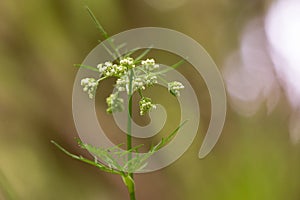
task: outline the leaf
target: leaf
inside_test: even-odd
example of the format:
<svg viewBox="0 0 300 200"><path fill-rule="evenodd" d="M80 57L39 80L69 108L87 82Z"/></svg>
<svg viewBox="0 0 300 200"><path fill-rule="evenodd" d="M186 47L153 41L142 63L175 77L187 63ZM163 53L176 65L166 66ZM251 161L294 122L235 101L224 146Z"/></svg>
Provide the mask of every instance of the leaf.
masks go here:
<svg viewBox="0 0 300 200"><path fill-rule="evenodd" d="M158 71L160 72L155 73L156 75L161 74L163 74L167 72L177 68L183 64L183 63L187 60L183 59L178 62L174 64L168 68L164 70Z"/></svg>
<svg viewBox="0 0 300 200"><path fill-rule="evenodd" d="M115 174L119 174L121 175L124 173L119 171L118 171L114 169L109 168L106 166L100 163L85 158L84 157L75 155L69 152L54 141L52 140L51 139L51 143L55 145L56 147L69 156L73 158L81 161L96 167L102 170L103 171Z"/></svg>
<svg viewBox="0 0 300 200"><path fill-rule="evenodd" d="M152 47L147 48L145 51L144 51L135 59L135 63L137 63L145 56L151 51Z"/></svg>
<svg viewBox="0 0 300 200"><path fill-rule="evenodd" d="M98 29L104 38L107 39L109 44L115 52L118 58L119 56L120 58L120 55L116 47L115 46L113 41L103 27L97 19L93 12L91 10L88 6L85 6L87 11L95 24L97 29ZM103 45L106 49L106 50L108 49L103 43ZM109 53L111 54L109 55L115 55L113 54Z"/></svg>
<svg viewBox="0 0 300 200"><path fill-rule="evenodd" d="M127 45L126 43L123 43L116 47L116 50L120 50L121 49Z"/></svg>
<svg viewBox="0 0 300 200"><path fill-rule="evenodd" d="M106 149L102 148L98 148L88 144L83 144L82 142L81 147L87 150L91 153L95 155L99 158L104 162L110 166L110 168L115 168L121 171L123 170L119 163L118 163L117 159L113 157L114 152L117 147L118 149L118 146L116 146Z"/></svg>
<svg viewBox="0 0 300 200"><path fill-rule="evenodd" d="M162 147L172 139L179 130L188 120L186 120L178 126L172 133L165 138L162 138L162 139L158 144L153 147L152 151L156 151L155 152L162 148ZM151 149L150 150L151 152Z"/></svg>
<svg viewBox="0 0 300 200"><path fill-rule="evenodd" d="M117 56L112 52L111 51L104 43L103 44L101 40L99 40L99 41L106 51L112 56L114 60L117 59Z"/></svg>
<svg viewBox="0 0 300 200"><path fill-rule="evenodd" d="M104 171L117 174L124 174L124 172L131 173L141 170L146 167L148 163L146 161L156 152L160 149L172 139L179 130L187 121L186 120L178 126L172 133L165 138L162 138L160 142L154 146L152 144L150 150L146 153L139 153L127 160L129 154L133 152L138 152L138 149L144 145L142 144L134 147L126 151L119 148L124 144L115 145L109 148L103 148L95 147L89 144L85 144L79 139L76 139L80 147L86 150L95 155L94 161L89 160L82 157L83 156L78 156L70 153L53 141L50 141L54 144L61 150L65 153L73 158L77 159L97 167ZM105 163L110 167L108 167L103 164L99 163L97 158L101 159ZM121 158L123 158L123 163L119 163Z"/></svg>
<svg viewBox="0 0 300 200"><path fill-rule="evenodd" d="M94 14L88 6L86 6L86 10L87 10L90 16L94 22L96 26L96 27L100 32L105 39L108 39L109 37L107 33L97 19Z"/></svg>
<svg viewBox="0 0 300 200"><path fill-rule="evenodd" d="M129 173L132 173L141 170L147 166L147 159L160 149L172 139L180 129L187 121L186 119L185 121L178 126L172 133L165 138L162 138L160 142L157 145L153 146L152 144L150 149L147 153L139 154L135 154L137 155L124 163L123 169Z"/></svg>
<svg viewBox="0 0 300 200"><path fill-rule="evenodd" d="M96 68L92 66L85 65L79 64L74 64L75 67L81 67L97 72L98 72L100 71Z"/></svg>
<svg viewBox="0 0 300 200"><path fill-rule="evenodd" d="M131 50L126 54L125 53L124 57L128 57L132 55L134 53L139 50L139 48L135 48Z"/></svg>

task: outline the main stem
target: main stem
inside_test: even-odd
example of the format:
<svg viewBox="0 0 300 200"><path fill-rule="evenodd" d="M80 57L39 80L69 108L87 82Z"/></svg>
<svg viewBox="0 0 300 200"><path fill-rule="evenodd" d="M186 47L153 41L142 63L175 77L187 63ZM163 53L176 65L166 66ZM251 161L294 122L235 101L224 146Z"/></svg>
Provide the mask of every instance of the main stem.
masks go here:
<svg viewBox="0 0 300 200"><path fill-rule="evenodd" d="M128 104L127 128L127 150L131 150L132 148L132 135L131 137L132 129L132 92L132 88L133 72L131 71L129 71L129 79ZM135 192L134 181L133 184L130 184L126 187L128 187L129 194L130 196L130 200L135 200ZM128 155L128 160L130 160L132 159L132 155L131 151ZM132 181L134 180L133 173L129 173L130 178L131 176Z"/></svg>

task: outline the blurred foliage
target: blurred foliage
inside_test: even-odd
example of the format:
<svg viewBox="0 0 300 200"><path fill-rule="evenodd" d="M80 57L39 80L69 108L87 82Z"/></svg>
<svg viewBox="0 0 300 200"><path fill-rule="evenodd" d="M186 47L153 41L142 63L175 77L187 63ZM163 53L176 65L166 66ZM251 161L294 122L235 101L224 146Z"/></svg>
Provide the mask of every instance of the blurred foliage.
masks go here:
<svg viewBox="0 0 300 200"><path fill-rule="evenodd" d="M60 152L49 142L52 138L78 154L89 155L81 151L73 138L77 136L72 117L71 104L72 86L77 69L73 65L82 61L89 51L97 45L100 35L95 28L93 23L84 9L85 4L89 4L110 35L132 28L144 26L160 26L177 30L189 35L203 45L220 66L229 52L236 48L243 25L250 18L264 14L270 1L230 1L188 0L180 7L169 10L155 9L142 0L102 0L98 1L44 0L1 0L0 6L0 200L17 199L27 200L42 199L46 200L61 199L127 199L126 190L118 176L108 175L80 162L71 159ZM290 144L288 136L286 103L282 102L272 114L267 116L264 109L251 118L241 117L229 109L225 129L214 151L205 160L198 160L197 154L210 119L209 97L204 84L198 87L204 91L199 96L201 111L201 124L198 136L183 157L169 167L154 173L136 175L137 199L191 199L220 200L218 199L280 200L284 199L295 200L299 199L300 175L298 171L300 164L300 146ZM186 72L181 68L192 84L197 82L201 77L193 76L193 72Z"/></svg>

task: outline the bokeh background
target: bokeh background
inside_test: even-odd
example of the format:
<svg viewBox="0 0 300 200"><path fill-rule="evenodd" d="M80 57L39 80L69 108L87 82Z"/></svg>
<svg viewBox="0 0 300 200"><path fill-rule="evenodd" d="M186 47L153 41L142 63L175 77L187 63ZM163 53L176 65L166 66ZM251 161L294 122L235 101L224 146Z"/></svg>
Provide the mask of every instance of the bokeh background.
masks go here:
<svg viewBox="0 0 300 200"><path fill-rule="evenodd" d="M0 200L34 200L38 199L51 200L69 199L104 200L128 199L126 190L119 176L107 174L66 156L51 144L49 140L55 140L74 153L89 156L85 151L80 149L73 138L77 136L72 116L71 103L72 88L77 69L72 64L81 63L90 50L96 46L101 36L84 8L86 4L92 9L110 35L132 28L150 26L170 28L187 34L204 46L219 67L223 75L228 97L228 109L226 122L221 138L209 156L202 160L198 159L197 154L210 120L210 101L204 82L192 73L185 74L193 85L200 82L203 92L198 95L201 109L201 122L198 135L189 150L177 161L167 168L148 174L140 174L136 176L137 199L150 200L156 199L189 200L201 199L206 200L283 200L300 200L300 122L300 4L299 0L166 0L101 0L79 1L63 0L1 0L0 5ZM178 106L174 100L174 107Z"/></svg>

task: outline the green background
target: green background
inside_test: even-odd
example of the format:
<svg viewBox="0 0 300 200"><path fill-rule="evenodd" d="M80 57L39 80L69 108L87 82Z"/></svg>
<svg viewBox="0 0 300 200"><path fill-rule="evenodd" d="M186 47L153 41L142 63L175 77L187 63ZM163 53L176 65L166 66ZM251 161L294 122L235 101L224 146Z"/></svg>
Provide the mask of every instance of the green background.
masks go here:
<svg viewBox="0 0 300 200"><path fill-rule="evenodd" d="M273 1L207 0L187 0L183 6L172 9L155 8L140 0L102 0L98 1L44 0L1 0L0 5L0 199L44 200L77 199L96 200L127 199L127 192L120 177L102 172L92 167L69 158L51 144L49 140L55 140L74 153L89 156L85 151L80 149L74 139L77 135L73 121L71 108L73 83L77 70L72 64L80 63L97 44L101 37L84 8L84 4L88 4L110 35L115 34L128 29L147 26L155 26L169 28L185 33L203 45L221 69L228 55L239 47L240 37L245 24L251 19L265 14ZM226 122L221 138L209 156L202 160L198 159L197 155L210 120L209 96L206 91L199 95L201 111L201 124L198 135L192 145L182 157L170 166L159 171L147 174L140 174L136 176L137 199L148 200L158 199L189 200L201 199L206 200L296 200L300 198L300 146L291 142L288 127L291 110L283 94L279 103L270 115L263 105L252 117L246 117L239 114L231 108L235 105L229 103ZM191 83L198 83L199 78L186 74ZM200 88L205 89L205 85L202 80ZM178 106L174 100L170 105ZM98 109L105 109L105 104Z"/></svg>

